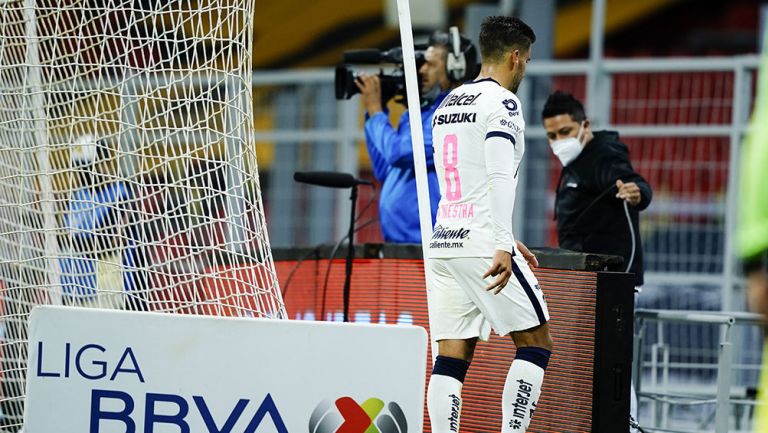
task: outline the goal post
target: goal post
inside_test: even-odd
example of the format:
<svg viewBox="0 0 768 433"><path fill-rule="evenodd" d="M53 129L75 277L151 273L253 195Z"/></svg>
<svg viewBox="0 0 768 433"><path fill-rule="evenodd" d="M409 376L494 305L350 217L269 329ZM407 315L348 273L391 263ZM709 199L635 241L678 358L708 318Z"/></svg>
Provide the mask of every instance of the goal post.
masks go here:
<svg viewBox="0 0 768 433"><path fill-rule="evenodd" d="M285 318L285 309L277 282L265 220L253 140L253 117L251 84L254 0L70 0L0 0L0 324L3 328L0 355L0 409L4 412L0 426L20 427L26 359L27 318L34 305L50 304L177 313Z"/></svg>

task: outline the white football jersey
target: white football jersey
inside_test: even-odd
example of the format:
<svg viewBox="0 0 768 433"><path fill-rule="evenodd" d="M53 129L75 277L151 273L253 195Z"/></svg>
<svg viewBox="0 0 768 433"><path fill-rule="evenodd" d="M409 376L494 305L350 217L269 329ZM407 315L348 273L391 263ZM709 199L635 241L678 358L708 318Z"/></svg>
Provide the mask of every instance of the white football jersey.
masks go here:
<svg viewBox="0 0 768 433"><path fill-rule="evenodd" d="M519 169L525 148L524 135L525 125L519 100L515 95L492 79L486 78L464 84L450 92L436 111L432 119L434 158L441 194L438 212L429 247L429 257L436 258L467 257L492 257L497 249L513 252L512 217Z"/></svg>

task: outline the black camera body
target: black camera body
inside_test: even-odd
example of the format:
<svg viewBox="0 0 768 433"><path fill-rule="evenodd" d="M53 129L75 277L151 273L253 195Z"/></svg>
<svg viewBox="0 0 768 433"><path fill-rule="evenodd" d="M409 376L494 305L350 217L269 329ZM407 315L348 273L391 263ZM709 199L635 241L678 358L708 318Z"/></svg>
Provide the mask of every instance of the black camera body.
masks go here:
<svg viewBox="0 0 768 433"><path fill-rule="evenodd" d="M379 77L381 84L381 98L383 103L395 97L397 102L406 104L406 94L405 73L403 65L403 56L401 47L396 47L385 51L374 49L365 49L345 51L343 55L343 64L337 66L335 73L335 95L337 100L345 100L360 92L354 81L361 75L351 65L380 65ZM424 62L424 49L415 51L417 72ZM388 73L384 72L384 65L392 65L392 69ZM417 73L419 89L421 86L421 77Z"/></svg>

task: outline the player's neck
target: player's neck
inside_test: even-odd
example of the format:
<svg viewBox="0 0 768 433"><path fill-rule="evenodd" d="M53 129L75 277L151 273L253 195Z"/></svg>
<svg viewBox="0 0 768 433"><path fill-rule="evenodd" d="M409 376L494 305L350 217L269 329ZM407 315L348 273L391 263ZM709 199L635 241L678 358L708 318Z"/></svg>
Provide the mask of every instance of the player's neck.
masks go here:
<svg viewBox="0 0 768 433"><path fill-rule="evenodd" d="M503 87L507 89L511 86L512 80L513 75L500 64L482 64L480 72L477 78L478 79L490 78L494 80L498 83Z"/></svg>

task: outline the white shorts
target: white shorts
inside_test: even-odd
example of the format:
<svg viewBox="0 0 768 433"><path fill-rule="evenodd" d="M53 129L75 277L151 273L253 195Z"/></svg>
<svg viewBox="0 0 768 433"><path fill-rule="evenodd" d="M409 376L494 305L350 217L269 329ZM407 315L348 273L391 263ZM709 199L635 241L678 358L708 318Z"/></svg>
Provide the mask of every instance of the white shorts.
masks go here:
<svg viewBox="0 0 768 433"><path fill-rule="evenodd" d="M549 319L549 315L542 291L533 273L522 256L517 253L513 258L513 274L505 288L497 296L486 290L487 285L493 282L496 277L489 277L483 280L482 275L489 269L492 262L491 258L468 257L454 258L431 258L432 286L429 291L430 323L433 340L479 338L484 341L489 340L491 328L499 335L507 335L512 332L530 329L546 323Z"/></svg>

